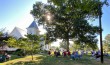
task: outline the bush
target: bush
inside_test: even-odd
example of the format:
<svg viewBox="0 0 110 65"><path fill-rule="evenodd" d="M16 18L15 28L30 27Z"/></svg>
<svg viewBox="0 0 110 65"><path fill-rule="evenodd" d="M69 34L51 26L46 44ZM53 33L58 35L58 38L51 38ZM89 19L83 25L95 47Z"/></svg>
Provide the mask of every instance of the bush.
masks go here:
<svg viewBox="0 0 110 65"><path fill-rule="evenodd" d="M13 51L13 55L23 56L27 55L24 53L24 50L19 49L17 50L14 52Z"/></svg>

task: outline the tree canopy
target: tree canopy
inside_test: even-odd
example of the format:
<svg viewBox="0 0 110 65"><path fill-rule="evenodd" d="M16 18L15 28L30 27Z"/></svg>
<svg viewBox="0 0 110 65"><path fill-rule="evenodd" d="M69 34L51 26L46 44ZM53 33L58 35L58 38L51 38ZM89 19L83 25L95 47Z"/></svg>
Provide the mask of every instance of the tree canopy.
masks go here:
<svg viewBox="0 0 110 65"><path fill-rule="evenodd" d="M91 47L94 47L98 44L96 44L98 40L96 39L98 38L96 38L99 32L99 28L98 26L94 26L90 24L89 24L88 20L94 19L98 18L99 14L99 6L101 3L102 7L106 1L102 2L98 0L56 0L58 1L54 0L48 0L48 3L46 4L40 2L36 2L33 6L33 10L31 10L31 14L36 18L38 19L38 23L44 25L46 25L47 29L48 32L50 37L54 37L55 39L59 38L67 41L67 50L69 50L69 39L74 39L72 38L76 39L73 41L78 44L87 44ZM51 19L49 20L45 17L49 17L47 16L51 16ZM54 30L49 29L48 27L50 27ZM55 27L52 27L53 26Z"/></svg>
<svg viewBox="0 0 110 65"><path fill-rule="evenodd" d="M103 47L104 51L108 51L106 52L110 51L110 34L106 35L105 40L103 40Z"/></svg>

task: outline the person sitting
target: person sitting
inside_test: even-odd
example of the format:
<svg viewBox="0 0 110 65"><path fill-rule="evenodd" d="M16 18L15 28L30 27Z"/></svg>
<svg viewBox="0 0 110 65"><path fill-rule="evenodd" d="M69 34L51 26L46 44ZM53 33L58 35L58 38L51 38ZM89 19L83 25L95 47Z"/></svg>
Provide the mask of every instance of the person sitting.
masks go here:
<svg viewBox="0 0 110 65"><path fill-rule="evenodd" d="M78 55L78 51L76 51L75 56L76 59L80 58L79 53Z"/></svg>
<svg viewBox="0 0 110 65"><path fill-rule="evenodd" d="M66 57L67 53L66 55L66 51L63 51L62 55L64 56L62 57Z"/></svg>
<svg viewBox="0 0 110 65"><path fill-rule="evenodd" d="M91 55L90 59L95 59L95 56L96 52L95 51L91 51Z"/></svg>
<svg viewBox="0 0 110 65"><path fill-rule="evenodd" d="M6 57L5 52L0 59L1 62L5 62L6 61Z"/></svg>
<svg viewBox="0 0 110 65"><path fill-rule="evenodd" d="M56 56L56 49L54 52L54 56Z"/></svg>
<svg viewBox="0 0 110 65"><path fill-rule="evenodd" d="M48 55L51 55L51 53L52 52L48 51Z"/></svg>
<svg viewBox="0 0 110 65"><path fill-rule="evenodd" d="M5 53L6 57L6 60L9 60L11 57L9 54Z"/></svg>
<svg viewBox="0 0 110 65"><path fill-rule="evenodd" d="M71 58L74 59L75 59L75 52L73 51L71 55Z"/></svg>
<svg viewBox="0 0 110 65"><path fill-rule="evenodd" d="M100 57L100 55L97 51L96 53L95 56L96 54L96 59Z"/></svg>
<svg viewBox="0 0 110 65"><path fill-rule="evenodd" d="M79 59L81 57L78 53L78 51L75 51L77 52L73 52L71 55L71 58L74 59Z"/></svg>
<svg viewBox="0 0 110 65"><path fill-rule="evenodd" d="M67 50L67 51L68 56L72 55L71 54L69 50Z"/></svg>
<svg viewBox="0 0 110 65"><path fill-rule="evenodd" d="M99 50L97 53L96 51L95 57L96 55L96 60L99 61L101 56L101 54Z"/></svg>
<svg viewBox="0 0 110 65"><path fill-rule="evenodd" d="M59 51L57 52L56 53L56 57L60 56L60 51Z"/></svg>

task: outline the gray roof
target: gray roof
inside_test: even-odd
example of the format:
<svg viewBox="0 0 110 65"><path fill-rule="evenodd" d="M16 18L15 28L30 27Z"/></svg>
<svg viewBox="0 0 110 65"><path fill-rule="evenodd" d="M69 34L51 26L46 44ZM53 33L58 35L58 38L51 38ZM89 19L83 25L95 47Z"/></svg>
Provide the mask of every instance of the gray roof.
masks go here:
<svg viewBox="0 0 110 65"><path fill-rule="evenodd" d="M38 29L38 27L35 21L33 21L28 28L34 28Z"/></svg>

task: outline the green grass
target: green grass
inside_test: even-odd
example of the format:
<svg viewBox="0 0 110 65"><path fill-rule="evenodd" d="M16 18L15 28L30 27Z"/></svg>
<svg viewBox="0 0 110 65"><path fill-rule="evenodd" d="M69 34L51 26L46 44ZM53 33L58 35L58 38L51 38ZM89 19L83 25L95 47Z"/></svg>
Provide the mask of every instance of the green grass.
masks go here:
<svg viewBox="0 0 110 65"><path fill-rule="evenodd" d="M16 60L14 56L13 58L14 59L3 63L0 63L0 65L109 65L110 63L110 59L106 58L105 59L104 64L101 64L100 61L96 61L95 59L90 59L90 57L89 56L85 56L81 59L74 60L70 60L70 58L69 57L63 58L65 57L59 57L57 58L53 56L43 55L35 55L34 58L33 62L31 59L31 56L22 57L22 58L17 57L17 58Z"/></svg>

